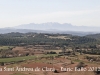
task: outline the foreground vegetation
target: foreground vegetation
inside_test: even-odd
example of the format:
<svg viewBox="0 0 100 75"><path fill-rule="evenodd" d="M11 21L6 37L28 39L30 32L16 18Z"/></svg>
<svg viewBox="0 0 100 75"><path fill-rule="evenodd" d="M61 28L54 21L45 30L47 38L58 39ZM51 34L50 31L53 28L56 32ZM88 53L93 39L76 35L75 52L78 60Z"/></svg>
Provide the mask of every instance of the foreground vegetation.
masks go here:
<svg viewBox="0 0 100 75"><path fill-rule="evenodd" d="M0 62L13 62L24 61L31 60L37 58L38 55L33 55L35 56L27 56L19 57L7 58L2 58L1 57ZM46 57L53 56L57 56L57 54L49 54L47 55L42 55L39 57Z"/></svg>
<svg viewBox="0 0 100 75"><path fill-rule="evenodd" d="M40 63L45 64L43 63L53 66L54 63L57 67L60 67L56 65L64 66L65 67L73 65L78 67L79 68L93 65L93 66L97 65L96 66L100 65L100 40L86 36L75 36L68 34L56 34L34 33L16 33L18 32L14 33L0 34L0 64L1 66L5 66L9 65L10 66L15 66L12 64L16 64L22 62L26 65L29 65L29 61L32 65L33 63L35 64ZM20 73L14 73L11 75L24 75L26 74ZM20 67L22 65L21 63ZM92 74L94 74L93 71ZM99 72L94 72L97 73ZM29 75L31 74L30 72ZM30 66L32 66L31 64ZM56 71L57 73L57 70Z"/></svg>

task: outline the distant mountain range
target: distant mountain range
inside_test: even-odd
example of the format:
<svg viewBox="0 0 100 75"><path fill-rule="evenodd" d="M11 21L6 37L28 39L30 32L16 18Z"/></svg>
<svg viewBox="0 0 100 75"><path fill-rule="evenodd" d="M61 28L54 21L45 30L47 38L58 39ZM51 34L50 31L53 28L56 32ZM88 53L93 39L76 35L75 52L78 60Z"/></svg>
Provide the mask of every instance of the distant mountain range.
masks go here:
<svg viewBox="0 0 100 75"><path fill-rule="evenodd" d="M55 22L48 22L48 23L34 24L36 23L25 24L13 27L19 29L26 29L39 30L47 30L51 31L49 30L54 31L58 31L56 30L61 31L76 31L89 32L100 32L100 27L96 27L84 26L75 26L71 24L66 23L62 24Z"/></svg>
<svg viewBox="0 0 100 75"><path fill-rule="evenodd" d="M66 23L62 24L55 22L48 22L49 23L34 24L36 23L25 24L13 27L7 28L2 28L0 29L0 33L4 33L15 32L27 33L28 32L43 33L58 33L69 34L83 36L85 35L99 33L100 31L100 27L96 27L82 26L76 26Z"/></svg>

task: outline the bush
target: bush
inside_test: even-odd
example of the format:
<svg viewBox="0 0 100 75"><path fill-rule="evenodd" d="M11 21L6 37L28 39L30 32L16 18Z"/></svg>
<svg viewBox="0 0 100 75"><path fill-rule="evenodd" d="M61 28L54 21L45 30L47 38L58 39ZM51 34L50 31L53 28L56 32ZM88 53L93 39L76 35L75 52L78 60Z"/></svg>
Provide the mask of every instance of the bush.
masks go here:
<svg viewBox="0 0 100 75"><path fill-rule="evenodd" d="M84 63L82 62L81 62L77 65L77 69L81 69L81 67L84 67Z"/></svg>
<svg viewBox="0 0 100 75"><path fill-rule="evenodd" d="M4 62L0 62L0 65L3 66L4 66Z"/></svg>
<svg viewBox="0 0 100 75"><path fill-rule="evenodd" d="M71 64L74 64L73 60L72 62L71 60Z"/></svg>
<svg viewBox="0 0 100 75"><path fill-rule="evenodd" d="M96 75L100 74L100 69L98 67L96 71L93 71L97 74Z"/></svg>
<svg viewBox="0 0 100 75"><path fill-rule="evenodd" d="M56 69L54 72L55 73L59 73Z"/></svg>

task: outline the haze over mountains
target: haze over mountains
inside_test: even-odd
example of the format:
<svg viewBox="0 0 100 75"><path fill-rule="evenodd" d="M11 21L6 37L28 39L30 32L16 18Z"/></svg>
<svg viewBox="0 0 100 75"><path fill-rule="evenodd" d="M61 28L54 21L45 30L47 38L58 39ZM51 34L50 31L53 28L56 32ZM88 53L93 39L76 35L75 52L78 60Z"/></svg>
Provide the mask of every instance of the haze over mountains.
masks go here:
<svg viewBox="0 0 100 75"><path fill-rule="evenodd" d="M0 33L5 33L14 32L18 32L25 33L29 32L44 33L61 33L68 34L79 35L83 36L81 35L86 35L90 34L99 33L100 31L100 27L96 27L82 26L75 26L71 24L67 23L62 24L55 22L46 22L48 23L34 24L36 23L25 24L13 27L7 28L2 28L0 29Z"/></svg>
<svg viewBox="0 0 100 75"><path fill-rule="evenodd" d="M34 24L36 23L25 24L14 27L14 28L21 29L26 29L39 30L49 30L54 31L52 30L65 31L76 31L89 32L100 32L100 27L96 27L82 26L75 26L71 24L67 23L62 24L55 22L48 22L48 23Z"/></svg>

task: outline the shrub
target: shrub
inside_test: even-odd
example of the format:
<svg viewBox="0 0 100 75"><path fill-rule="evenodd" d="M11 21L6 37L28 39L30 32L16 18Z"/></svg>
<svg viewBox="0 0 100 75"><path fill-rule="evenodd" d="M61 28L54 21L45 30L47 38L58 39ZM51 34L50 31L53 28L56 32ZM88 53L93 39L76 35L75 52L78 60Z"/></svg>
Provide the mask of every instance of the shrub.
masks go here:
<svg viewBox="0 0 100 75"><path fill-rule="evenodd" d="M99 75L100 73L100 69L98 67L96 71L94 71L96 75Z"/></svg>
<svg viewBox="0 0 100 75"><path fill-rule="evenodd" d="M71 64L74 64L73 60L72 62L71 60Z"/></svg>
<svg viewBox="0 0 100 75"><path fill-rule="evenodd" d="M81 62L77 65L77 69L81 69L81 67L84 67L84 63L82 62Z"/></svg>
<svg viewBox="0 0 100 75"><path fill-rule="evenodd" d="M55 73L59 73L56 69L54 72Z"/></svg>
<svg viewBox="0 0 100 75"><path fill-rule="evenodd" d="M4 62L0 62L0 65L3 66L4 66Z"/></svg>

